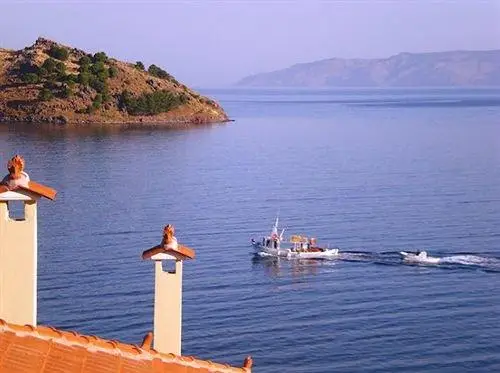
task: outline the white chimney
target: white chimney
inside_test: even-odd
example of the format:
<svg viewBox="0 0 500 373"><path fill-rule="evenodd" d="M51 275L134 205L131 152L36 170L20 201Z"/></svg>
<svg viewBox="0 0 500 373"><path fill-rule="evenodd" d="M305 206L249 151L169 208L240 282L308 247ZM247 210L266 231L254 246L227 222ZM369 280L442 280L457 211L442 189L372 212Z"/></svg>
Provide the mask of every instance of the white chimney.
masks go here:
<svg viewBox="0 0 500 373"><path fill-rule="evenodd" d="M22 325L29 324L35 326L37 322L37 201L42 196L51 199L55 198L56 193L53 189L31 181L28 175L24 170L24 159L17 155L8 162L9 174L0 182L0 318L10 323ZM21 208L14 210L15 204L19 204Z"/></svg>
<svg viewBox="0 0 500 373"><path fill-rule="evenodd" d="M164 235L161 244L143 252L142 258L155 261L155 287L154 310L154 331L153 335L154 345L154 349L160 352L181 355L182 319L182 278L183 260L195 258L194 250L178 244L174 234L174 227L168 224L164 229ZM164 261L174 261L175 268L170 271L164 269Z"/></svg>

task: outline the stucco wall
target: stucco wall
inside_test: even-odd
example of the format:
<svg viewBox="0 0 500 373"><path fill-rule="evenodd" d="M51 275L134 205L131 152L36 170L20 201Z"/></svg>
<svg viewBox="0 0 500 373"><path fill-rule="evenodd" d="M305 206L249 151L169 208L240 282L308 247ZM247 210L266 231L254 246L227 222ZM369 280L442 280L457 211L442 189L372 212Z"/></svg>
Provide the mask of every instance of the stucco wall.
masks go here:
<svg viewBox="0 0 500 373"><path fill-rule="evenodd" d="M37 293L37 210L36 201L25 201L25 216L23 221L10 220L7 201L0 201L0 318L9 322L22 325L27 324L36 325Z"/></svg>
<svg viewBox="0 0 500 373"><path fill-rule="evenodd" d="M182 305L182 261L176 261L175 268L175 273L170 273L162 270L162 261L155 261L155 292L154 315L154 349L160 352L167 353L181 354Z"/></svg>

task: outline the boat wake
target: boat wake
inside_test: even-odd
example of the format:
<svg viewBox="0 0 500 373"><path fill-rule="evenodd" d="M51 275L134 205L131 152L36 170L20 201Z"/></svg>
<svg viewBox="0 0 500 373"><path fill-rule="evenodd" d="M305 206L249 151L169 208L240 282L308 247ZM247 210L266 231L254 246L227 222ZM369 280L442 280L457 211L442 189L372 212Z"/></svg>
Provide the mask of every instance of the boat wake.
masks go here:
<svg viewBox="0 0 500 373"><path fill-rule="evenodd" d="M368 262L373 261L374 256L372 253L364 252L346 252L340 251L337 257L335 258L338 260L346 261L359 262Z"/></svg>
<svg viewBox="0 0 500 373"><path fill-rule="evenodd" d="M370 263L380 265L400 265L427 266L436 268L451 269L474 269L483 270L489 272L500 272L500 258L495 256L484 256L476 254L466 254L460 253L454 254L446 253L446 255L438 255L441 253L433 253L423 258L418 256L418 253L391 251L380 252L358 251L340 251L337 255L327 258L318 258L317 260ZM276 256L265 252L255 252L256 259L267 260L265 259L276 258ZM301 258L294 259L300 262Z"/></svg>
<svg viewBox="0 0 500 373"><path fill-rule="evenodd" d="M428 266L451 269L469 268L495 272L500 272L500 256L491 255L483 256L478 253L443 253L423 250L395 251L372 252L366 251L361 248L357 251L345 251L341 249L317 245L316 238L299 235L291 235L287 241L284 237L285 228L280 233L278 228L279 218L277 217L270 233L257 240L251 238L251 244L254 250L254 256L257 260L280 259L302 263L306 261L330 261L361 262L385 265L401 265Z"/></svg>
<svg viewBox="0 0 500 373"><path fill-rule="evenodd" d="M454 255L441 258L441 263L446 264L455 264L467 266L492 267L500 270L500 259L495 258L491 257L484 257L476 255Z"/></svg>

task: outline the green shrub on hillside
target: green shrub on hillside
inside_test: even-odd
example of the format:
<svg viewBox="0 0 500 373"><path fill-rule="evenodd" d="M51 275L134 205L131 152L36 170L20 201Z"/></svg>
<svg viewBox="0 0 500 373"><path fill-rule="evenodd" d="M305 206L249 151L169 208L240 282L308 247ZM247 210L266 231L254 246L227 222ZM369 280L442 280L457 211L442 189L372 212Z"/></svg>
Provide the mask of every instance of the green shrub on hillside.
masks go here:
<svg viewBox="0 0 500 373"><path fill-rule="evenodd" d="M35 84L39 82L40 80L39 72L39 68L35 65L29 62L23 62L19 65L18 69L18 73L21 80L25 83L31 84Z"/></svg>
<svg viewBox="0 0 500 373"><path fill-rule="evenodd" d="M189 97L182 93L181 94L175 93L165 90L160 90L150 93L144 93L137 97L134 97L127 91L122 92L119 104L121 108L126 110L130 115L155 115L160 113L167 112L187 102Z"/></svg>
<svg viewBox="0 0 500 373"><path fill-rule="evenodd" d="M91 76L89 85L95 90L99 93L105 92L103 91L108 88L106 82L99 79L95 76Z"/></svg>
<svg viewBox="0 0 500 373"><path fill-rule="evenodd" d="M105 66L103 62L99 62L93 65L92 65L90 70L95 77L100 80L104 82L109 76L109 72L107 68Z"/></svg>
<svg viewBox="0 0 500 373"><path fill-rule="evenodd" d="M148 73L154 76L164 79L171 78L171 75L169 74L164 70L157 66L153 64L151 65L150 65L148 69Z"/></svg>
<svg viewBox="0 0 500 373"><path fill-rule="evenodd" d="M82 66L88 66L92 63L92 59L89 56L85 55L79 59L79 65Z"/></svg>
<svg viewBox="0 0 500 373"><path fill-rule="evenodd" d="M92 104L96 109L101 107L101 106L103 102L103 98L101 94L99 92L95 97Z"/></svg>
<svg viewBox="0 0 500 373"><path fill-rule="evenodd" d="M105 93L107 90L107 80L111 74L116 74L117 72L116 68L114 67L107 68L105 64L107 57L102 51L94 55L93 62L86 56L85 56L80 59L80 65L78 78L77 82L85 86L89 86L99 93Z"/></svg>
<svg viewBox="0 0 500 373"><path fill-rule="evenodd" d="M98 52L94 54L93 58L93 62L96 63L101 62L106 63L108 59L107 55L103 52Z"/></svg>
<svg viewBox="0 0 500 373"><path fill-rule="evenodd" d="M49 56L50 56L59 60L64 61L68 59L69 54L67 49L63 47L55 46L55 45L51 47L48 52Z"/></svg>
<svg viewBox="0 0 500 373"><path fill-rule="evenodd" d="M48 71L44 68L42 67L41 66L38 70L37 74L40 80L44 79L45 77L49 75Z"/></svg>
<svg viewBox="0 0 500 373"><path fill-rule="evenodd" d="M96 110L100 109L103 102L103 98L101 94L98 93L95 97L91 105L87 107L86 112L90 114L90 113L94 113Z"/></svg>
<svg viewBox="0 0 500 373"><path fill-rule="evenodd" d="M104 63L105 62L99 61L90 66L90 70L93 74L97 75L100 72L107 70Z"/></svg>
<svg viewBox="0 0 500 373"><path fill-rule="evenodd" d="M66 76L66 68L65 64L61 62L57 62L56 64L55 71L58 80L59 79L64 79Z"/></svg>
<svg viewBox="0 0 500 373"><path fill-rule="evenodd" d="M148 68L148 73L152 75L160 78L165 79L179 86L181 86L181 85L174 77L164 70L157 66L153 64Z"/></svg>
<svg viewBox="0 0 500 373"><path fill-rule="evenodd" d="M55 72L56 70L56 61L52 58L47 58L43 63L41 66L41 70L42 68L47 74L51 74Z"/></svg>
<svg viewBox="0 0 500 373"><path fill-rule="evenodd" d="M39 82L39 78L37 74L35 73L27 73L21 76L23 82L31 84L35 84Z"/></svg>
<svg viewBox="0 0 500 373"><path fill-rule="evenodd" d="M84 64L85 65L80 65L78 69L79 72L82 73L89 73L90 71L91 64L88 65Z"/></svg>
<svg viewBox="0 0 500 373"><path fill-rule="evenodd" d="M73 84L73 85L78 82L78 75L72 74L67 74L65 77L65 82L68 84Z"/></svg>
<svg viewBox="0 0 500 373"><path fill-rule="evenodd" d="M64 81L66 78L66 67L63 62L57 61L52 58L47 58L38 70L37 74L40 79L45 79L48 81Z"/></svg>
<svg viewBox="0 0 500 373"><path fill-rule="evenodd" d="M85 86L89 85L92 75L88 72L80 72L78 75L78 83L79 83Z"/></svg>
<svg viewBox="0 0 500 373"><path fill-rule="evenodd" d="M135 65L134 65L136 69L143 71L145 70L145 66L144 65L141 61L137 61Z"/></svg>
<svg viewBox="0 0 500 373"><path fill-rule="evenodd" d="M54 96L51 90L47 88L43 88L43 89L39 91L38 99L42 101L49 101L54 98Z"/></svg>
<svg viewBox="0 0 500 373"><path fill-rule="evenodd" d="M22 62L19 66L19 73L22 75L29 73L37 73L38 71L38 67L29 62Z"/></svg>
<svg viewBox="0 0 500 373"><path fill-rule="evenodd" d="M108 74L110 78L113 78L117 76L118 72L117 68L115 66L111 66L108 70Z"/></svg>
<svg viewBox="0 0 500 373"><path fill-rule="evenodd" d="M110 95L108 88L107 90L107 86L104 91L102 93L102 101L105 103L110 102L112 98L111 93Z"/></svg>

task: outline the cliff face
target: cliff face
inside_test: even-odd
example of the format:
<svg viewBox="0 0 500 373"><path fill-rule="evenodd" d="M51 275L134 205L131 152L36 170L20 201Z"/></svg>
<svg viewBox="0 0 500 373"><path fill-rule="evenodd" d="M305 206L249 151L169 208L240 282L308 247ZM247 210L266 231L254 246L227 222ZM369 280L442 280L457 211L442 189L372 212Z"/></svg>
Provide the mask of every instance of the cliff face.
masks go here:
<svg viewBox="0 0 500 373"><path fill-rule="evenodd" d="M500 49L490 51L462 51L414 54L410 53L403 53L384 59L342 59L336 58L296 65L277 71L249 76L238 82L238 86L267 86L327 87L403 87L490 86L500 86Z"/></svg>
<svg viewBox="0 0 500 373"><path fill-rule="evenodd" d="M195 92L179 82L165 71L153 64L147 69L141 64L132 64L109 58L102 52L91 55L81 50L62 45L46 39L39 38L32 46L17 51L0 49L0 121L74 123L141 123L175 125L184 125L204 123L223 122L229 120L224 110L214 101Z"/></svg>

